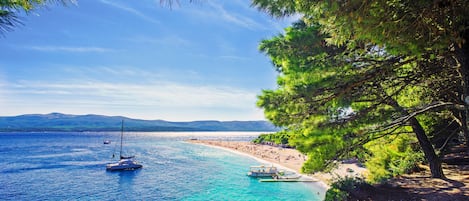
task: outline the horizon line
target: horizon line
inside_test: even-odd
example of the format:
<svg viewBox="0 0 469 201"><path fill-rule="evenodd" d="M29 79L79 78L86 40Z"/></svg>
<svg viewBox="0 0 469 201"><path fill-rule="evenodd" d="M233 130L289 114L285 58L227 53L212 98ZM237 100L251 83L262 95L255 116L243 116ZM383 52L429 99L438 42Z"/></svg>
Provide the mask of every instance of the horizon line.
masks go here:
<svg viewBox="0 0 469 201"><path fill-rule="evenodd" d="M270 122L269 120L263 119L242 120L222 120L210 119L190 120L175 120L155 119L147 119L134 117L130 117L123 115L109 115L92 113L86 114L75 114L56 112L51 112L47 113L31 113L23 114L1 115L0 117L14 117L30 115L43 115L43 116L56 114L58 115L79 116L84 116L91 115L107 117L120 117L129 119L134 120L155 121L177 122L189 122L208 121L229 122L236 122L257 121L261 121Z"/></svg>

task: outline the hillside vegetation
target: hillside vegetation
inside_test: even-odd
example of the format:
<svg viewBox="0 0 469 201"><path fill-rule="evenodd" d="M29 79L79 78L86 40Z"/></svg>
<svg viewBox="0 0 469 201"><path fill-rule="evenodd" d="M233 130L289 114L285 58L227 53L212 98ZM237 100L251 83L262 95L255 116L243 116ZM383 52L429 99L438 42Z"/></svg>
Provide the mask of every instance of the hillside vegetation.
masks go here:
<svg viewBox="0 0 469 201"><path fill-rule="evenodd" d="M125 120L125 129L128 131L275 131L278 129L267 121L203 121L181 122L173 122L161 120L142 120L129 118L120 116L84 115L70 115L58 113L53 113L49 114L32 114L9 117L0 117L0 131L4 132L7 131L117 131L121 129L121 121Z"/></svg>

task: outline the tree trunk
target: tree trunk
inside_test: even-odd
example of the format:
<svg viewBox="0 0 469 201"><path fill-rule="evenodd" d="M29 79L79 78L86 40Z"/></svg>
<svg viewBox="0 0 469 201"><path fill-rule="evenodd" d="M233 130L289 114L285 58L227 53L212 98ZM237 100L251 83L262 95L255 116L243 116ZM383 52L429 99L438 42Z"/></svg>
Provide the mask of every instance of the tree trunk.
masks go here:
<svg viewBox="0 0 469 201"><path fill-rule="evenodd" d="M468 109L466 104L465 109L465 110L460 112L461 120L461 125L462 131L464 138L464 142L467 146L469 144L469 140L468 121L467 116L468 118Z"/></svg>
<svg viewBox="0 0 469 201"><path fill-rule="evenodd" d="M414 116L408 120L418 140L420 146L429 165L432 178L439 178L444 179L445 177L442 168L441 161L438 156L437 156L433 146L427 136L424 129L416 118ZM408 111L401 107L397 101L389 96L388 100L389 104L393 106L394 108L402 113L402 115L409 115Z"/></svg>
<svg viewBox="0 0 469 201"><path fill-rule="evenodd" d="M440 159L436 154L433 147L424 130L421 125L415 117L412 117L410 120L411 125L413 130L416 135L416 136L429 165L432 177L435 178L445 178L442 168Z"/></svg>
<svg viewBox="0 0 469 201"><path fill-rule="evenodd" d="M465 125L462 127L464 135L466 145L468 145L469 143L469 129L468 131L469 125L469 44L466 42L462 47L458 47L456 44L456 51L455 51L458 68L458 70L460 73L462 77L461 83L462 87L462 93L463 93L461 98L464 103L465 107L465 113L464 111L462 120L464 120ZM469 39L469 32L468 30L466 34L465 32L464 38L468 41Z"/></svg>

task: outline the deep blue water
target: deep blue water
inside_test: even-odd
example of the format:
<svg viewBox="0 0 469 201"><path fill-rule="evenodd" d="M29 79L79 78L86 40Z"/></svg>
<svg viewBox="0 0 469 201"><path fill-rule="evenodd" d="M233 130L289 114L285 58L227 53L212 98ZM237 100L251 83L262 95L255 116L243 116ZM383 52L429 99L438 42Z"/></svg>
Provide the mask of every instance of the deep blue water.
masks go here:
<svg viewBox="0 0 469 201"><path fill-rule="evenodd" d="M190 138L203 138L233 140L250 140L256 135L252 133L126 133L124 150L131 154L136 154L137 160L145 166L138 171L115 172L105 171L105 164L116 160L111 158L114 151L118 151L119 133L108 132L96 133L0 133L0 200L296 200L322 200L324 192L322 188L313 183L262 183L246 176L246 172L250 166L260 164L256 160L224 150L183 142ZM109 139L113 142L108 145L103 144L104 139Z"/></svg>

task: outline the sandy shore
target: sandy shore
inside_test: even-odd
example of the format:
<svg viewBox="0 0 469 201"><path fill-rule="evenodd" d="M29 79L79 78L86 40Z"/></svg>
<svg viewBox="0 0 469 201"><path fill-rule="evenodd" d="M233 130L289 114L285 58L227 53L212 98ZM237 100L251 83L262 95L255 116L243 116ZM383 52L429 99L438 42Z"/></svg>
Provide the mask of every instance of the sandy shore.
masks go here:
<svg viewBox="0 0 469 201"><path fill-rule="evenodd" d="M263 163L270 163L281 168L301 173L301 167L307 158L305 155L294 149L284 148L267 145L263 145L255 144L250 142L228 141L202 140L191 140L188 142L223 148L239 153L248 155L257 159ZM358 166L354 163L339 164L338 168L329 173L303 174L303 175L321 181L326 189L333 178L339 176L343 177L346 176L360 176L366 174L366 169Z"/></svg>
<svg viewBox="0 0 469 201"><path fill-rule="evenodd" d="M444 171L448 179L443 179L430 178L430 171L424 171L408 175L403 175L389 181L387 185L375 186L373 189L360 192L355 192L355 196L359 195L362 197L355 197L365 200L429 200L447 201L466 200L469 195L469 165L450 166L446 164ZM250 142L220 141L194 140L190 140L191 143L196 143L228 150L237 153L256 158L261 164L272 164L282 169L288 169L300 173L301 167L305 160L305 156L293 149L286 149L265 145L257 145ZM312 182L325 189L329 188L330 183L334 177L355 176L363 176L367 174L367 169L358 166L354 162L339 164L337 168L330 173L316 173L308 176L321 182ZM322 193L321 197L326 196Z"/></svg>

